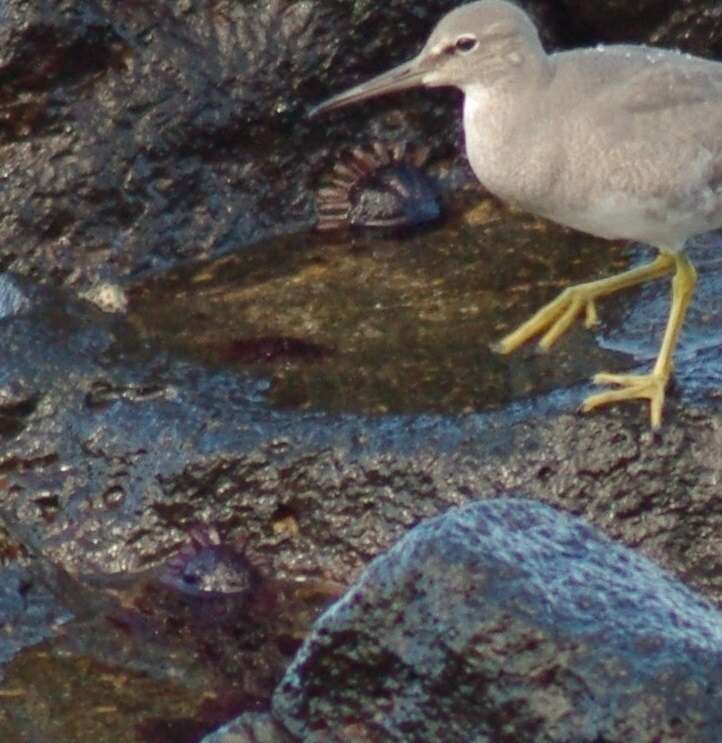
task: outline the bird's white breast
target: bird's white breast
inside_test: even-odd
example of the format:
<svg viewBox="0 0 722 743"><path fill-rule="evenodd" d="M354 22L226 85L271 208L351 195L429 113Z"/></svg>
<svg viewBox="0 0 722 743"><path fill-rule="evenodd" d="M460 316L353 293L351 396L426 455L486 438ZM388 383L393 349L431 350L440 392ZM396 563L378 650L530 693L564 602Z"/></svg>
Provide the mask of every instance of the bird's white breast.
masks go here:
<svg viewBox="0 0 722 743"><path fill-rule="evenodd" d="M489 189L493 190L493 185L487 181L495 168L497 148L496 141L496 130L498 122L494 97L486 86L478 85L466 87L463 112L463 119L467 157L476 176Z"/></svg>
<svg viewBox="0 0 722 743"><path fill-rule="evenodd" d="M523 125L528 126L534 119L532 110L522 110L509 92L480 85L465 88L464 115L464 128L467 157L476 176L485 187L503 200L517 204L533 211L539 194L546 192L549 169L547 147L539 148L539 142L529 141L522 145L517 135L521 130Z"/></svg>

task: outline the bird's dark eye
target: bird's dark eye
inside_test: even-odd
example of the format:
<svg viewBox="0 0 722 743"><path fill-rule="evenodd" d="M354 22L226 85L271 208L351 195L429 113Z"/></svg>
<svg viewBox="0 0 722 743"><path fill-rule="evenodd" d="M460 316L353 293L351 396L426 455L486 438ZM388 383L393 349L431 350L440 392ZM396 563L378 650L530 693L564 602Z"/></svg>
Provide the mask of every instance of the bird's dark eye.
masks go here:
<svg viewBox="0 0 722 743"><path fill-rule="evenodd" d="M476 37L468 35L464 35L457 38L455 45L455 49L463 53L468 53L475 49L478 44L478 41Z"/></svg>

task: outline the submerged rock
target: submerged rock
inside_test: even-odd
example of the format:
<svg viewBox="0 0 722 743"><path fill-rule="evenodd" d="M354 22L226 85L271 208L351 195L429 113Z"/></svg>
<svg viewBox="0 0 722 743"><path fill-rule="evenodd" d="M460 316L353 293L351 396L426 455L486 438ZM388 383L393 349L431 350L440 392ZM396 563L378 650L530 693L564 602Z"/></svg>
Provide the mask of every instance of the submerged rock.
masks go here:
<svg viewBox="0 0 722 743"><path fill-rule="evenodd" d="M275 693L273 711L292 733L304 740L330 740L330 734L359 725L372 740L649 741L656 740L717 741L722 730L722 615L644 558L608 540L587 524L539 503L522 499L500 499L469 505L423 523L370 566L349 593L322 616Z"/></svg>

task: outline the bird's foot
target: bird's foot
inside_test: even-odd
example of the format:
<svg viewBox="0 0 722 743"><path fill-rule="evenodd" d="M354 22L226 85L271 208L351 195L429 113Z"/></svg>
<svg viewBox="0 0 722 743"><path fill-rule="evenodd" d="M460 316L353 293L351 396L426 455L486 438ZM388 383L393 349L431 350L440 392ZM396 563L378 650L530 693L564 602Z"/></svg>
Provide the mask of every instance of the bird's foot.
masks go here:
<svg viewBox="0 0 722 743"><path fill-rule="evenodd" d="M577 317L583 312L585 316L585 326L589 328L597 324L598 320L595 301L600 293L598 289L599 281L588 284L582 284L565 289L554 300L543 307L537 313L511 333L492 346L494 351L505 354L512 352L532 337L543 333L538 345L541 350L546 351L567 331Z"/></svg>
<svg viewBox="0 0 722 743"><path fill-rule="evenodd" d="M674 271L676 263L684 262L688 285L694 286L694 270L683 255L662 252L650 263L607 278L581 284L567 288L520 327L500 340L493 348L499 353L510 353L536 335L543 334L539 343L540 349L546 351L565 333L580 314L585 312L585 326L590 327L597 323L596 300L622 289L628 288L669 274Z"/></svg>
<svg viewBox="0 0 722 743"><path fill-rule="evenodd" d="M601 373L596 374L592 380L596 384L618 385L620 389L604 391L590 396L585 400L580 408L582 412L587 412L600 406L622 401L640 399L650 401L650 415L652 428L656 429L660 427L666 387L669 379L669 375L656 372L644 375L632 375Z"/></svg>

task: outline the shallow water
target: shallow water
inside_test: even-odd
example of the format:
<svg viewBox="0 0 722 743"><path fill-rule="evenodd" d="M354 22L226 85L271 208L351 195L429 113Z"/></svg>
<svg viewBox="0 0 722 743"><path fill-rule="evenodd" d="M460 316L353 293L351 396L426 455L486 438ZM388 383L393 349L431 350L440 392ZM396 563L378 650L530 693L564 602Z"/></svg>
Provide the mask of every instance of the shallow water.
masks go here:
<svg viewBox="0 0 722 743"><path fill-rule="evenodd" d="M722 235L717 231L690 240L687 252L698 273L697 285L690 305L675 353L678 365L692 359L700 353L722 347ZM648 361L656 358L669 311L671 289L669 280L660 280L649 284L639 291L635 302L629 303L622 322L606 329L600 336L600 342L606 349L623 351L642 361ZM648 247L636 245L628 250L633 265L640 265L650 260L652 252Z"/></svg>
<svg viewBox="0 0 722 743"><path fill-rule="evenodd" d="M131 320L152 342L211 364L250 370L268 380L268 401L282 408L362 413L465 413L499 408L510 402L583 381L600 369L617 370L631 365L628 356L598 347L594 333L577 326L548 354L538 354L533 344L505 358L490 351L489 344L516 326L568 284L613 273L626 267L622 246L575 233L486 201L452 216L443 225L400 236L350 232L328 237L312 232L283 237L212 262L191 266L137 289L131 301ZM599 308L605 320L617 313L619 302Z"/></svg>

